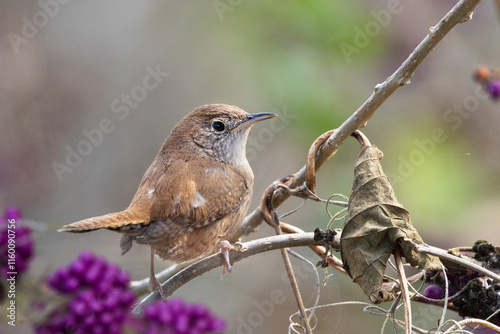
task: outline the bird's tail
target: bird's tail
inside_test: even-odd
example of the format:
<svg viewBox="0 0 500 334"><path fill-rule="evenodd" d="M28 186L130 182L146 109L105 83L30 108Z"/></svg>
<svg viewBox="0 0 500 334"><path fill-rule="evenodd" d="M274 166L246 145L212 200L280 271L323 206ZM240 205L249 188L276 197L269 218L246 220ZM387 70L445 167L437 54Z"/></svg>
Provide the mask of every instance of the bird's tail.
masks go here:
<svg viewBox="0 0 500 334"><path fill-rule="evenodd" d="M64 226L57 231L62 232L68 232L79 233L92 231L100 229L108 229L118 231L127 231L149 223L143 216L128 210L112 213L96 217L86 219Z"/></svg>

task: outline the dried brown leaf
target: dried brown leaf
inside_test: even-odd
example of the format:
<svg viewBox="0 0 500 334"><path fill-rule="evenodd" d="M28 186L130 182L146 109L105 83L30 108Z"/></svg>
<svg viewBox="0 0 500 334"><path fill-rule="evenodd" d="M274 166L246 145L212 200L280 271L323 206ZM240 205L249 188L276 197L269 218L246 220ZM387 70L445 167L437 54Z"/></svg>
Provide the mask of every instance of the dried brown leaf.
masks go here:
<svg viewBox="0 0 500 334"><path fill-rule="evenodd" d="M364 146L355 165L354 181L349 202L348 211L341 239L341 253L345 268L353 279L363 290L373 303L377 303L387 299L382 290L383 279L387 261L398 244L401 248L402 255L410 265L430 270L441 269L438 257L417 253L413 248L412 243L420 244L424 243L416 230L411 223L409 213L397 200L391 185L380 164L383 154L376 146Z"/></svg>

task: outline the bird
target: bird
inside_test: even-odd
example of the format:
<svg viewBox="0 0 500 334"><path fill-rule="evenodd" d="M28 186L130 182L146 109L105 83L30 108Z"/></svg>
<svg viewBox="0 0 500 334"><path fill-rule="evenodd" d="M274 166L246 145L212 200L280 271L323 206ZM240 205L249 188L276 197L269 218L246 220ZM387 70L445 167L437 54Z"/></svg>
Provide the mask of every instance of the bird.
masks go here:
<svg viewBox="0 0 500 334"><path fill-rule="evenodd" d="M227 241L235 232L247 213L253 192L254 176L246 156L246 144L251 127L258 122L278 116L273 113L260 113L250 114L235 106L220 104L211 104L198 107L181 119L174 127L151 164L146 171L130 204L125 210L82 220L62 227L58 232L68 232L79 233L105 229L121 233L120 245L122 255L128 252L134 243L149 245L151 250L149 279L151 291L157 290L164 300L163 290L155 275L154 268L154 256L178 263L186 261L193 261L214 253L219 249L225 254L229 271L230 267L228 255Z"/></svg>

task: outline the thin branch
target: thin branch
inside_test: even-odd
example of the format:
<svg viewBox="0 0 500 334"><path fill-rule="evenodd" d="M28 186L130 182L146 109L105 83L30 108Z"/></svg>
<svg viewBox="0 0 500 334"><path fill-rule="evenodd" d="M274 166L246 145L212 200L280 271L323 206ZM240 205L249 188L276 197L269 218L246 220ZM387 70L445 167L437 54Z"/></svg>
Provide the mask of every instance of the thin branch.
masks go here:
<svg viewBox="0 0 500 334"><path fill-rule="evenodd" d="M439 22L436 26L430 28L428 33L422 41L396 71L388 78L383 83L376 85L372 94L354 114L340 126L327 143L323 146L323 150L335 152L345 139L356 130L365 126L365 124L373 115L378 108L400 87L410 84L412 78L417 68L427 56L452 28L454 28L457 24L469 21L472 17L474 8L478 5L481 0L462 0L453 7Z"/></svg>
<svg viewBox="0 0 500 334"><path fill-rule="evenodd" d="M268 237L247 242L237 245L234 250L230 250L230 257L231 263L235 263L247 257L268 251L277 249L290 247L309 246L322 258L325 252L325 248L321 246L315 241L313 232L300 232L300 229L292 225L281 223L280 225L284 231L292 234ZM195 278L213 269L222 266L225 262L223 255L219 253L203 259L185 268L174 275L162 284L165 295L169 296L183 285ZM495 274L488 270L460 258L449 254L444 250L426 245L415 245L418 251L435 255L476 271L486 276L496 279ZM159 295L156 291L151 293L145 298L134 308L133 312L137 315L141 314L145 306L159 299ZM341 264L329 257L328 263L338 270L345 273L341 268ZM426 299L415 296L412 301L427 303ZM337 249L340 247L339 240L336 235L333 247ZM178 266L172 266L169 273L164 276L170 275L172 270L177 270ZM449 308L454 309L452 305L448 305ZM138 286L142 286L141 282Z"/></svg>
<svg viewBox="0 0 500 334"><path fill-rule="evenodd" d="M312 334L309 318L306 312L295 275L293 269L288 252L286 248L281 248L280 250L288 277L303 321L306 333L308 334ZM263 216L267 223L274 225L275 231L277 235L283 235L280 225L279 219L275 210L272 204L274 194L277 189L277 182L274 182L265 192L262 200Z"/></svg>
<svg viewBox="0 0 500 334"><path fill-rule="evenodd" d="M411 334L412 328L411 305L409 296L408 285L402 261L401 254L399 247L399 245L397 245L394 250L394 256L399 277L399 285L402 297L404 307L405 321L405 334Z"/></svg>
<svg viewBox="0 0 500 334"><path fill-rule="evenodd" d="M500 283L500 275L496 274L493 272L476 264L451 254L439 248L427 245L413 244L417 252L429 254L437 256L442 259L444 259L460 265L460 266L471 269Z"/></svg>
<svg viewBox="0 0 500 334"><path fill-rule="evenodd" d="M287 235L273 236L250 241L241 244L229 253L231 264L253 255L273 250L290 247L317 245L317 243L314 239L314 232L298 233ZM162 284L165 296L169 296L184 284L201 275L215 268L221 267L225 262L223 255L219 253L205 258L187 267L176 274ZM156 291L151 293L145 298L134 308L133 312L137 315L141 314L145 306L159 299L159 295Z"/></svg>
<svg viewBox="0 0 500 334"><path fill-rule="evenodd" d="M189 262L184 262L172 265L159 273L155 275L158 281L164 281L171 277L177 273L191 264L193 264ZM149 292L150 286L149 277L136 281L131 281L130 287L137 295L141 295Z"/></svg>
<svg viewBox="0 0 500 334"><path fill-rule="evenodd" d="M315 264L314 264L310 261L298 253L290 249L288 249L289 254L294 257L308 264L311 268L315 275L316 283L316 292L315 290L316 295L313 307L307 310L311 310L311 311L308 317L310 321L315 315L316 308L318 307L320 296L321 289L320 288L320 278Z"/></svg>
<svg viewBox="0 0 500 334"><path fill-rule="evenodd" d="M430 28L428 33L421 42L397 70L388 78L382 83L376 85L372 94L331 136L321 148L316 158L315 170L318 170L337 150L344 141L350 135L356 130L364 126L368 120L372 117L376 110L400 87L409 84L412 77L418 67L426 57L451 29L455 27L457 24L465 22L471 19L474 8L479 4L480 0L462 0L455 5L439 22L436 26ZM236 239L255 230L262 221L261 210L257 208L245 218L237 233ZM306 177L306 165L301 170L297 172L287 185L292 189L302 185ZM274 207L277 207L285 201L290 195L284 191L277 191L273 203Z"/></svg>
<svg viewBox="0 0 500 334"><path fill-rule="evenodd" d="M467 325L476 324L493 330L498 333L500 333L500 327L493 324L492 323L485 320L473 318L468 318L470 319L466 319L459 321L453 326L444 333L451 333L455 331L456 331L462 327Z"/></svg>

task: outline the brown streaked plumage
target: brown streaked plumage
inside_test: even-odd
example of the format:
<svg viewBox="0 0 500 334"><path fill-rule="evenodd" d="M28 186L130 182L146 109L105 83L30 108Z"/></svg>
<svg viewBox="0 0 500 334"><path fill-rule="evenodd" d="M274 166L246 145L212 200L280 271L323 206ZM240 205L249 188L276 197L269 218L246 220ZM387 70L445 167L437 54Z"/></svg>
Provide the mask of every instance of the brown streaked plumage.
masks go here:
<svg viewBox="0 0 500 334"><path fill-rule="evenodd" d="M215 252L219 241L230 238L234 233L247 212L252 194L253 182L253 174L245 155L245 147L250 127L256 122L277 116L271 113L249 114L234 106L218 104L200 106L182 119L173 129L154 160L144 175L138 189L127 210L82 220L62 227L59 231L68 232L85 232L101 229L113 230L122 233L120 245L123 255L131 248L133 241L151 246L151 285L163 295L154 274L153 261L153 252L163 259L178 262L196 259L205 255Z"/></svg>

